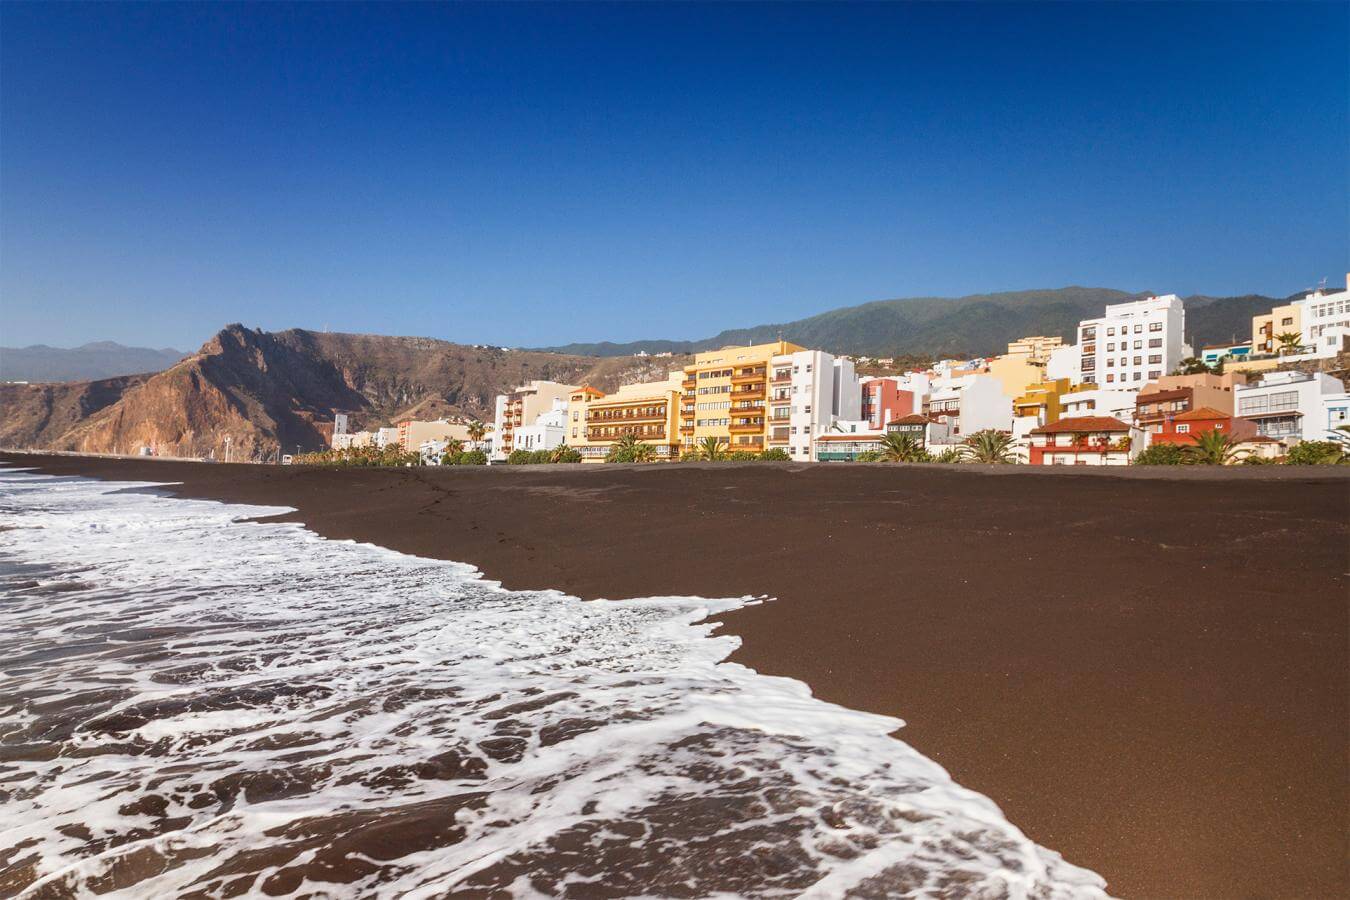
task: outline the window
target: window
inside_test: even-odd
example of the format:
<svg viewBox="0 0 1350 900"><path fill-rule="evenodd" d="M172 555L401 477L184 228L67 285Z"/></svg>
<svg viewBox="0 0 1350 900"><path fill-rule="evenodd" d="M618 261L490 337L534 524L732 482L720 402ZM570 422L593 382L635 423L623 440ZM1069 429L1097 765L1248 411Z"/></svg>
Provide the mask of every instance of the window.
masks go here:
<svg viewBox="0 0 1350 900"><path fill-rule="evenodd" d="M1281 321L1281 326L1289 326L1293 324L1293 317L1284 317Z"/></svg>
<svg viewBox="0 0 1350 900"><path fill-rule="evenodd" d="M1115 362L1114 359L1107 358L1106 363L1107 367L1114 367Z"/></svg>
<svg viewBox="0 0 1350 900"><path fill-rule="evenodd" d="M1163 324L1159 322L1154 322L1149 324L1149 332L1161 332L1163 329Z"/></svg>
<svg viewBox="0 0 1350 900"><path fill-rule="evenodd" d="M1148 346L1151 348L1162 348L1162 339L1158 338L1154 338L1149 340Z"/></svg>
<svg viewBox="0 0 1350 900"><path fill-rule="evenodd" d="M1081 340L1086 341L1094 340L1096 336L1096 327L1084 327L1081 331ZM1112 330L1108 328L1108 334L1113 334Z"/></svg>
<svg viewBox="0 0 1350 900"><path fill-rule="evenodd" d="M1115 342L1108 342L1105 349L1109 352L1115 352Z"/></svg>
<svg viewBox="0 0 1350 900"><path fill-rule="evenodd" d="M810 414L812 410L811 405L806 405L803 410L805 414Z"/></svg>
<svg viewBox="0 0 1350 900"><path fill-rule="evenodd" d="M1141 380L1141 372L1134 372L1132 380L1137 381Z"/></svg>
<svg viewBox="0 0 1350 900"><path fill-rule="evenodd" d="M1142 357L1138 356L1133 357L1133 365L1138 366L1142 364Z"/></svg>
<svg viewBox="0 0 1350 900"><path fill-rule="evenodd" d="M1148 376L1150 380L1156 379L1161 377L1161 370L1151 370Z"/></svg>
<svg viewBox="0 0 1350 900"><path fill-rule="evenodd" d="M1161 355L1155 355L1157 354L1148 356L1148 364L1162 364L1162 359Z"/></svg>
<svg viewBox="0 0 1350 900"><path fill-rule="evenodd" d="M1190 427L1188 423L1184 423L1177 426L1177 433L1182 434L1188 434L1190 431Z"/></svg>
<svg viewBox="0 0 1350 900"><path fill-rule="evenodd" d="M1115 374L1108 374L1106 377L1106 381L1109 383L1114 382L1115 378Z"/></svg>
<svg viewBox="0 0 1350 900"><path fill-rule="evenodd" d="M1142 340L1135 340L1133 343L1133 348L1137 350L1142 349L1143 345Z"/></svg>
<svg viewBox="0 0 1350 900"><path fill-rule="evenodd" d="M1134 333L1138 334L1142 332L1143 328L1142 329L1142 324L1136 324L1134 327Z"/></svg>
<svg viewBox="0 0 1350 900"><path fill-rule="evenodd" d="M1292 391L1270 395L1270 411L1274 412L1279 411L1296 410L1298 407L1298 395L1296 391Z"/></svg>

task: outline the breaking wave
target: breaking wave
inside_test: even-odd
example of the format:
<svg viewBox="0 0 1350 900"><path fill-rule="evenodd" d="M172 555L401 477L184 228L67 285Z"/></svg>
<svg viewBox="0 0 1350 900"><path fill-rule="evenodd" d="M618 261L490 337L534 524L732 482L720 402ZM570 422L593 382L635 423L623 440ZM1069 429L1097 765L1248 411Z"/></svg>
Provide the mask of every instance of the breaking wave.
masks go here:
<svg viewBox="0 0 1350 900"><path fill-rule="evenodd" d="M416 558L369 545L321 539L298 525L241 521L286 510L167 498L149 486L0 472L0 895L228 896L247 894L347 896L889 896L1102 897L1103 880L1030 841L986 798L960 787L936 764L889 735L901 722L813 700L804 684L723 662L738 641L714 634L708 616L755 601L677 597L585 602L558 592L508 592L463 564Z"/></svg>

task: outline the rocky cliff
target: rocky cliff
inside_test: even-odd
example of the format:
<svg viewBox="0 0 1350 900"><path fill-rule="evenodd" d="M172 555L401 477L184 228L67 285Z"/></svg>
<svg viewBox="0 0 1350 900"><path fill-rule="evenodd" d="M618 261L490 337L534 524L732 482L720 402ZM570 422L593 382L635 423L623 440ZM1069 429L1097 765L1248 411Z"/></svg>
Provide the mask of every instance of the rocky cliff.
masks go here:
<svg viewBox="0 0 1350 900"><path fill-rule="evenodd" d="M327 443L334 413L347 413L357 427L374 427L407 417L432 418L442 415L490 416L494 396L535 378L577 383L586 382L608 391L624 383L660 377L685 360L638 357L606 358L464 346L425 338L321 333L299 330L271 333L230 325L177 365L157 374L61 384L0 385L0 446L128 454L149 445L162 455L223 457L227 442L233 459L259 458L275 452L317 448Z"/></svg>

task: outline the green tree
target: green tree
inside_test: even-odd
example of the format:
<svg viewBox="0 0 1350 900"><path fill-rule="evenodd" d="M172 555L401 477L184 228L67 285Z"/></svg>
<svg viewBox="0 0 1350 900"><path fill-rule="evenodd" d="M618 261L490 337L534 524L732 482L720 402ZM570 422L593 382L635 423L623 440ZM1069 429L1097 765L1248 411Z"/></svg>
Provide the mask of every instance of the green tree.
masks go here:
<svg viewBox="0 0 1350 900"><path fill-rule="evenodd" d="M1005 464L1014 462L1011 436L995 429L986 429L968 436L956 450L964 461L993 464Z"/></svg>
<svg viewBox="0 0 1350 900"><path fill-rule="evenodd" d="M486 453L482 450L472 450L461 453L457 458L457 465L487 465L488 461Z"/></svg>
<svg viewBox="0 0 1350 900"><path fill-rule="evenodd" d="M1215 430L1208 430L1193 435L1194 443L1183 448L1186 461L1192 464L1207 465L1226 465L1237 461L1245 452L1238 449L1238 443L1226 432Z"/></svg>
<svg viewBox="0 0 1350 900"><path fill-rule="evenodd" d="M1302 342L1302 334L1293 332L1285 332L1274 336L1279 343L1278 353L1283 354L1288 354L1292 353L1300 347Z"/></svg>
<svg viewBox="0 0 1350 900"><path fill-rule="evenodd" d="M1291 448L1285 458L1285 463L1293 465L1329 465L1342 464L1350 460L1344 450L1338 443L1331 441L1301 441Z"/></svg>
<svg viewBox="0 0 1350 900"><path fill-rule="evenodd" d="M1189 357L1181 360L1177 368L1171 373L1174 375L1185 375L1206 374L1210 373L1210 369L1200 358L1194 357Z"/></svg>
<svg viewBox="0 0 1350 900"><path fill-rule="evenodd" d="M759 459L765 461L790 461L791 458L787 451L781 448L771 448L764 451L759 455Z"/></svg>
<svg viewBox="0 0 1350 900"><path fill-rule="evenodd" d="M705 461L719 461L726 458L726 446L719 438L710 436L703 439L696 444L696 455L698 459Z"/></svg>
<svg viewBox="0 0 1350 900"><path fill-rule="evenodd" d="M552 451L550 457L550 462L557 464L569 464L582 462L582 457L579 451L573 448L569 447L564 443Z"/></svg>
<svg viewBox="0 0 1350 900"><path fill-rule="evenodd" d="M1135 459L1133 465L1182 465L1187 463L1185 450L1180 445L1163 443L1155 443L1143 450Z"/></svg>
<svg viewBox="0 0 1350 900"><path fill-rule="evenodd" d="M879 461L913 463L930 461L932 457L926 450L921 442L912 436L892 431L886 433L882 439L880 447L877 451Z"/></svg>
<svg viewBox="0 0 1350 900"><path fill-rule="evenodd" d="M522 449L515 449L507 456L507 463L510 465L526 465L532 462L533 456L530 451Z"/></svg>
<svg viewBox="0 0 1350 900"><path fill-rule="evenodd" d="M632 434L624 434L611 448L606 458L607 462L626 463L644 463L653 461L656 457L656 447L645 443Z"/></svg>
<svg viewBox="0 0 1350 900"><path fill-rule="evenodd" d="M467 433L470 440L476 447L480 446L486 434L487 428L483 422L476 420L469 423L467 427Z"/></svg>

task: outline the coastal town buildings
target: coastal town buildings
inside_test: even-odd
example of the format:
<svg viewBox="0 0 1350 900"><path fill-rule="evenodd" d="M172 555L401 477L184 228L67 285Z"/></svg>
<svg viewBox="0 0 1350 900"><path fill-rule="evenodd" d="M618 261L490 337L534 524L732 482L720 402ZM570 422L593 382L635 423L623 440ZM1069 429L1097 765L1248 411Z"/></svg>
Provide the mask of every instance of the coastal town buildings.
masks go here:
<svg viewBox="0 0 1350 900"><path fill-rule="evenodd" d="M1296 304L1302 306L1301 327L1302 342L1304 346L1316 346L1323 335L1332 331L1344 332L1350 329L1350 274L1346 274L1346 290L1328 293L1321 289L1314 291Z"/></svg>
<svg viewBox="0 0 1350 900"><path fill-rule="evenodd" d="M1279 336L1283 334L1298 335L1301 341L1303 333L1303 310L1301 300L1291 303L1274 307L1270 313L1253 316L1251 344L1254 354L1269 354L1278 352L1282 346Z"/></svg>
<svg viewBox="0 0 1350 900"><path fill-rule="evenodd" d="M1073 417L1033 429L1030 436L1029 461L1031 465L1074 465L1119 466L1128 465L1143 448L1145 438L1139 429L1123 421L1109 417Z"/></svg>
<svg viewBox="0 0 1350 900"><path fill-rule="evenodd" d="M1226 434L1235 441L1242 441L1255 437L1258 433L1257 427L1250 421L1210 407L1200 407L1168 417L1157 430L1149 435L1150 444L1172 444L1182 446L1193 445L1200 434L1215 431Z"/></svg>
<svg viewBox="0 0 1350 900"><path fill-rule="evenodd" d="M782 340L768 344L728 347L696 354L694 362L684 368L679 432L682 446L691 450L700 441L711 438L735 450L759 452L767 448L769 435L768 409L770 364L774 357L801 351L806 349Z"/></svg>
<svg viewBox="0 0 1350 900"><path fill-rule="evenodd" d="M923 396L901 387L901 379L893 377L874 377L861 380L862 397L861 402L861 418L868 420L872 429L884 429L889 422L911 414L921 408Z"/></svg>
<svg viewBox="0 0 1350 900"><path fill-rule="evenodd" d="M534 417L533 422L513 427L512 451L525 451L530 452L555 449L565 443L569 398L553 398L548 409Z"/></svg>
<svg viewBox="0 0 1350 900"><path fill-rule="evenodd" d="M467 443L469 439L468 423L451 422L444 419L427 421L423 420L404 420L397 424L399 447L406 452L413 451L428 441L440 441L459 440Z"/></svg>
<svg viewBox="0 0 1350 900"><path fill-rule="evenodd" d="M1232 361L1241 362L1250 356L1252 352L1252 346L1251 341L1245 342L1206 346L1201 349L1200 359L1207 366L1214 367L1222 361Z"/></svg>
<svg viewBox="0 0 1350 900"><path fill-rule="evenodd" d="M913 439L926 449L939 448L939 445L949 445L953 443L949 421L936 419L917 413L894 420L885 426L886 432L894 432Z"/></svg>
<svg viewBox="0 0 1350 900"><path fill-rule="evenodd" d="M1061 418L1089 416L1106 416L1127 421L1133 421L1138 396L1136 392L1127 390L1101 388L1089 383L1078 386L1060 397Z"/></svg>
<svg viewBox="0 0 1350 900"><path fill-rule="evenodd" d="M1010 431L1012 418L1012 398L1005 393L1001 381L987 374L964 374L953 377L945 376L934 380L926 406L926 413L932 418L952 419L952 433L959 438L987 429Z"/></svg>
<svg viewBox="0 0 1350 900"><path fill-rule="evenodd" d="M1044 364L1048 362L1054 352L1064 347L1063 338L1058 336L1027 336L1008 343L1007 355L1025 355L1032 361Z"/></svg>
<svg viewBox="0 0 1350 900"><path fill-rule="evenodd" d="M1183 303L1177 295L1171 294L1135 301L1108 305L1102 317L1081 321L1078 329L1079 369L1082 379L1102 386L1140 388L1145 382L1154 380L1175 369L1183 359L1191 355L1191 349L1184 341L1185 316Z"/></svg>
<svg viewBox="0 0 1350 900"><path fill-rule="evenodd" d="M574 386L543 380L534 380L507 394L496 396L493 427L494 438L492 457L499 460L504 459L515 449L514 435L517 428L534 423L538 416L551 410L555 400L566 400L574 390Z"/></svg>
<svg viewBox="0 0 1350 900"><path fill-rule="evenodd" d="M1302 440L1326 440L1327 407L1323 400L1345 393L1345 386L1338 379L1323 373L1305 373L1296 371L1266 372L1258 382L1236 386L1236 415L1255 421L1259 434L1292 444Z"/></svg>
<svg viewBox="0 0 1350 900"><path fill-rule="evenodd" d="M675 460L680 456L679 414L683 393L681 383L685 378L683 372L672 372L665 381L626 385L609 395L589 386L578 387L570 396L566 414L567 424L566 444L581 454L583 463L602 462L617 442L629 436L653 447L656 460Z"/></svg>

